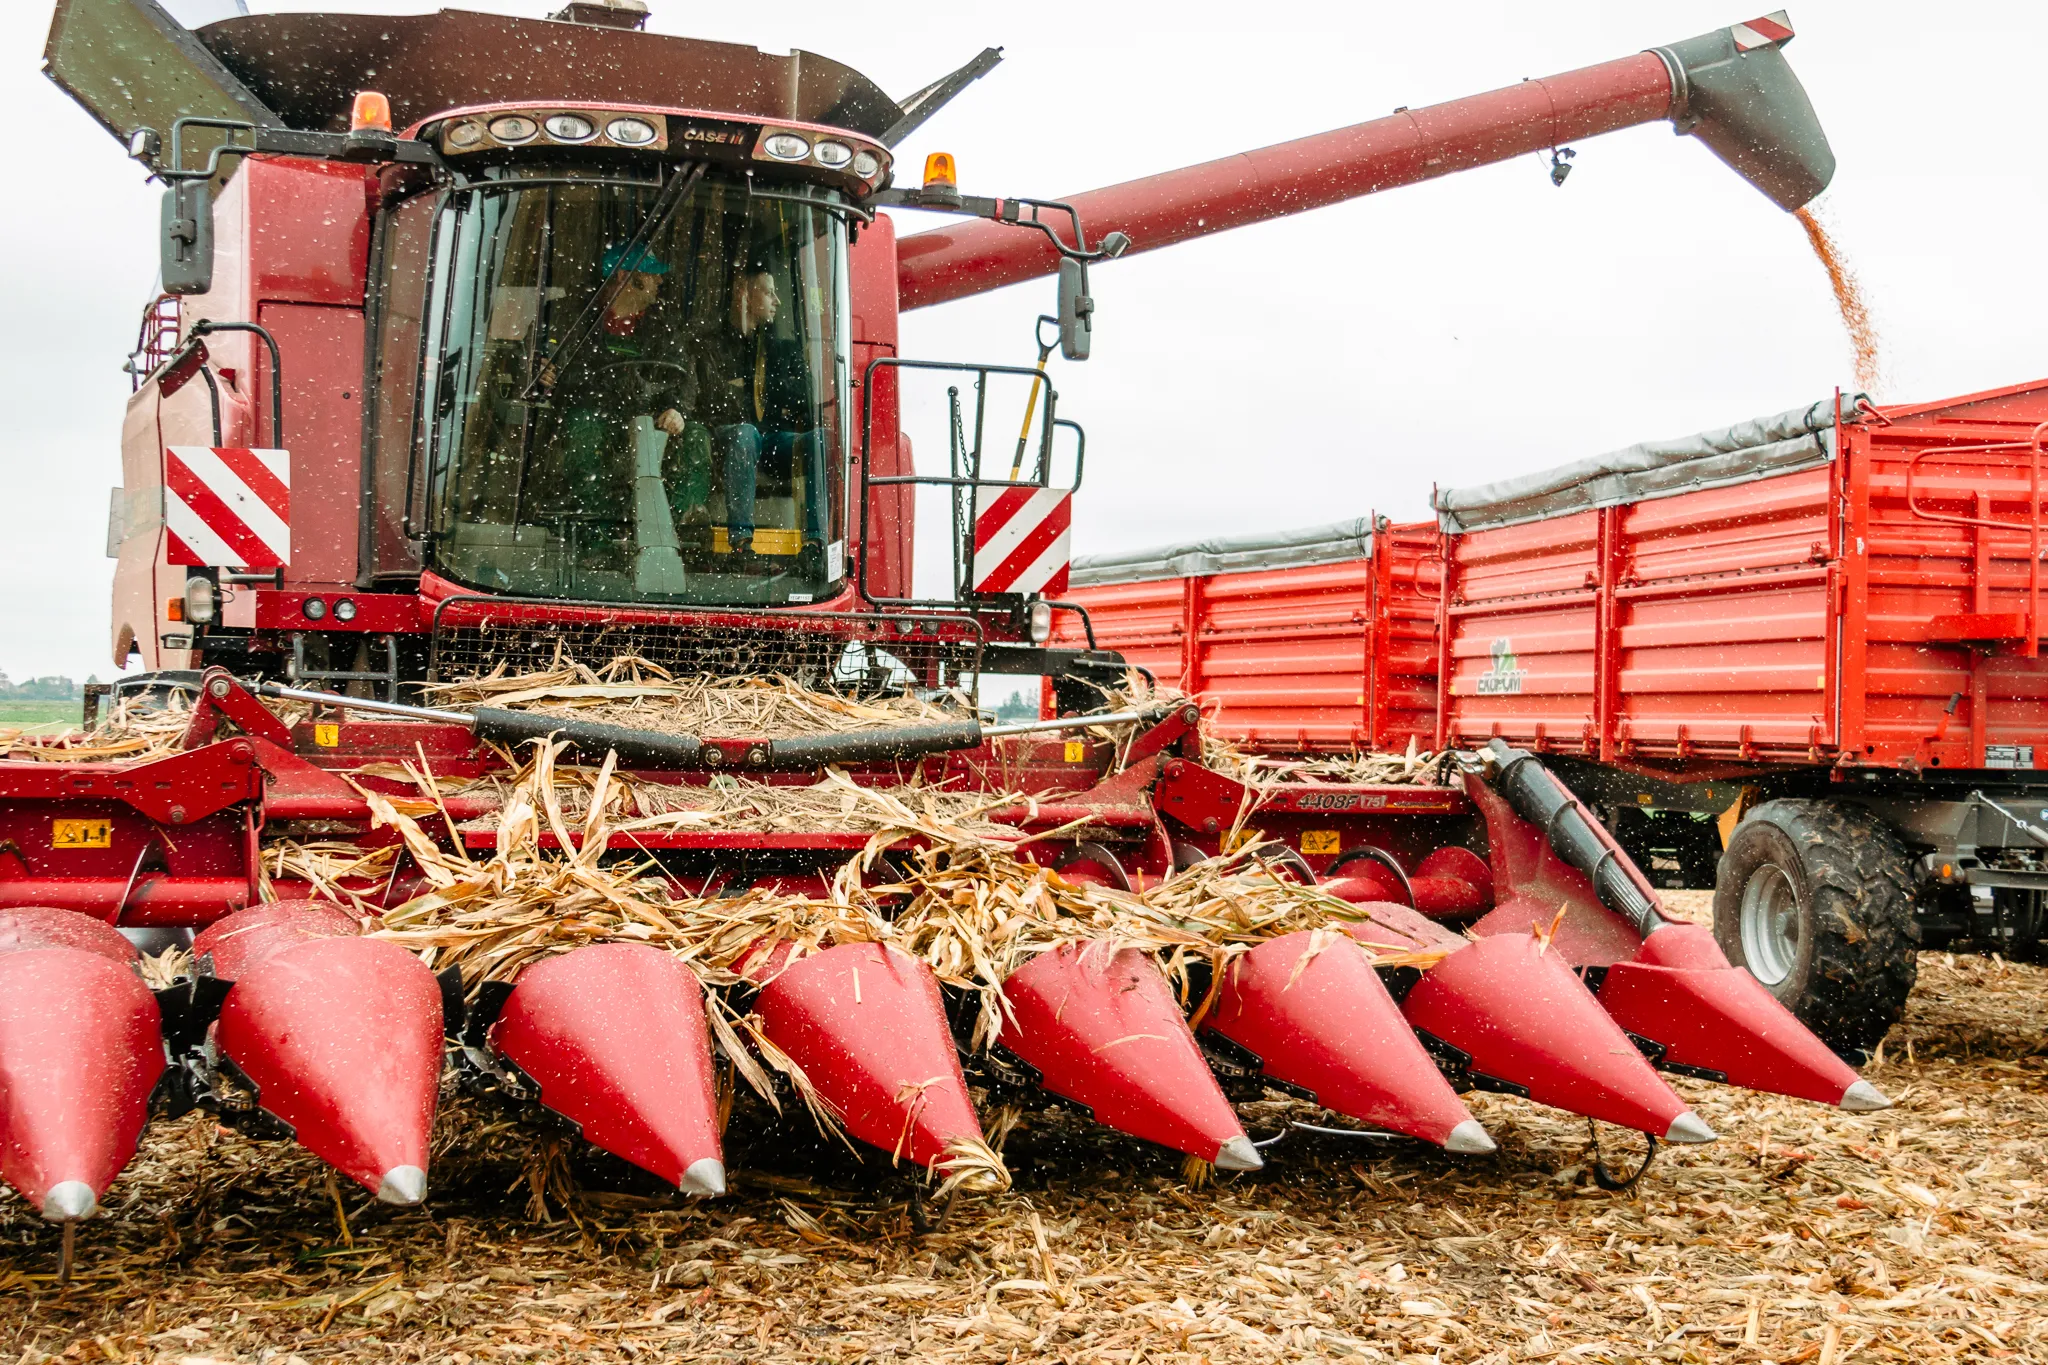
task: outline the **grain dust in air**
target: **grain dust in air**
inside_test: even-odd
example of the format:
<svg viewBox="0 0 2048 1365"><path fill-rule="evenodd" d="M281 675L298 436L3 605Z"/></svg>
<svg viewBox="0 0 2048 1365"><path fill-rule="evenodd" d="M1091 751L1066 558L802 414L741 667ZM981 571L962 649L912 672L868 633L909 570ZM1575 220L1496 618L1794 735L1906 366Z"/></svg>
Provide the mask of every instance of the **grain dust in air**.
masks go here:
<svg viewBox="0 0 2048 1365"><path fill-rule="evenodd" d="M1812 207L1798 209L1794 215L1802 226L1814 253L1825 269L1847 334L1853 348L1855 377L1858 388L1874 394L1880 386L1882 374L1878 333L1858 280L1841 251Z"/></svg>

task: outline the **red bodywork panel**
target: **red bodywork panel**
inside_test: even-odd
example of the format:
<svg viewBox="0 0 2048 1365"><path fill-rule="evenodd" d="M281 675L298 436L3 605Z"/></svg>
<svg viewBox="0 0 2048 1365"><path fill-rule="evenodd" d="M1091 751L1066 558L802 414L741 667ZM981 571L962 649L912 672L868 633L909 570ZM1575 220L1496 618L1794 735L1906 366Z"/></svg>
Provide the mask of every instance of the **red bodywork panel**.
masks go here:
<svg viewBox="0 0 2048 1365"><path fill-rule="evenodd" d="M2048 415L2048 383L2036 382L1919 406L1842 428L1841 454L1826 467L1447 537L1425 523L1378 533L1374 558L1351 563L1075 589L1073 597L1091 610L1099 643L1208 700L1219 731L1258 750L1295 754L1372 749L1471 747L1500 737L1517 746L1696 780L1800 766L1977 769L2048 762L2048 666L2028 649L2048 628L2036 625L2029 573L2031 433ZM1060 618L1061 640L1079 641L1079 621Z"/></svg>
<svg viewBox="0 0 2048 1365"><path fill-rule="evenodd" d="M1378 530L1371 558L1322 565L1074 588L1067 595L1089 611L1099 643L1152 672L1159 681L1205 697L1210 712L1207 723L1233 740L1271 751L1305 753L1405 750L1411 739L1424 750L1435 746L1436 599L1441 578L1439 539L1432 523L1409 523ZM1086 643L1079 618L1063 613L1056 618L1058 642L1071 645Z"/></svg>
<svg viewBox="0 0 2048 1365"><path fill-rule="evenodd" d="M1709 776L1781 766L1874 766L1910 770L2011 766L2014 749L2037 748L2048 760L2048 663L2029 656L2029 524L2030 436L2048 413L2048 385L2033 384L1892 412L1889 420L1843 426L1840 455L1824 467L1447 538L1442 742L1460 746L1502 736L1517 745L1654 771Z"/></svg>

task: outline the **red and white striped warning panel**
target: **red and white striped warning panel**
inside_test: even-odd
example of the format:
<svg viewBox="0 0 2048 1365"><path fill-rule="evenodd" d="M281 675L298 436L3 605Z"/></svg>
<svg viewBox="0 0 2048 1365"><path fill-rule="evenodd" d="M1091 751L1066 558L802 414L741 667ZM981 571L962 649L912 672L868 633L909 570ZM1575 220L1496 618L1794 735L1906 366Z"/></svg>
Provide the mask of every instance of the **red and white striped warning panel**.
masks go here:
<svg viewBox="0 0 2048 1365"><path fill-rule="evenodd" d="M1041 593L1056 597L1067 591L1071 556L1071 490L1042 488L1025 485L996 490L978 489L972 580L976 593Z"/></svg>
<svg viewBox="0 0 2048 1365"><path fill-rule="evenodd" d="M1744 52L1789 40L1795 35L1786 11L1780 10L1759 18L1732 26L1730 31L1738 50Z"/></svg>
<svg viewBox="0 0 2048 1365"><path fill-rule="evenodd" d="M164 517L167 534L167 562L172 565L225 568L272 569L286 566L290 559L290 500L289 455L284 449L166 447L164 470Z"/></svg>

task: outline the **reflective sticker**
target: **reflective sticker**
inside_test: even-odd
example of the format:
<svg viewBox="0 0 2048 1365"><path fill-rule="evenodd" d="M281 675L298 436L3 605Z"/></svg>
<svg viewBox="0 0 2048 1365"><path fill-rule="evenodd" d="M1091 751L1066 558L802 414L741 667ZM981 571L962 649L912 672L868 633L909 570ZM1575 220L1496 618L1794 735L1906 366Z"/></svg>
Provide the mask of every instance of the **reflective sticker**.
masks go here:
<svg viewBox="0 0 2048 1365"><path fill-rule="evenodd" d="M338 723L316 723L313 728L315 744L320 747L333 748L340 746L340 727Z"/></svg>
<svg viewBox="0 0 2048 1365"><path fill-rule="evenodd" d="M1639 806L1648 807L1654 806L1655 802L1654 795L1647 793L1639 793L1637 799Z"/></svg>
<svg viewBox="0 0 2048 1365"><path fill-rule="evenodd" d="M1064 760L1069 763L1079 763L1086 761L1087 751L1087 745L1085 741L1077 740L1067 740L1064 746Z"/></svg>
<svg viewBox="0 0 2048 1365"><path fill-rule="evenodd" d="M1261 840L1265 837L1262 831L1247 828L1225 838L1222 852L1233 853L1247 845Z"/></svg>
<svg viewBox="0 0 2048 1365"><path fill-rule="evenodd" d="M1307 830L1301 834L1300 851L1306 855L1335 855L1341 851L1340 832L1333 830Z"/></svg>
<svg viewBox="0 0 2048 1365"><path fill-rule="evenodd" d="M91 819L53 819L51 842L52 849L105 849L111 847L111 821L105 818Z"/></svg>

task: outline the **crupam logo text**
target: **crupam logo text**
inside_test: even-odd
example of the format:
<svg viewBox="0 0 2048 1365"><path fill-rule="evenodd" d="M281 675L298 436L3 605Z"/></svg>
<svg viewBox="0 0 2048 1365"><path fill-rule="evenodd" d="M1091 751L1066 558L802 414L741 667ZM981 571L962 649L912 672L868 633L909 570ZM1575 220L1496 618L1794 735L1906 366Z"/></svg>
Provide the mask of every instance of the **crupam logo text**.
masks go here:
<svg viewBox="0 0 2048 1365"><path fill-rule="evenodd" d="M1490 647L1491 663L1489 670L1479 675L1477 689L1479 695L1518 695L1522 693L1527 671L1520 667L1510 639L1502 636L1493 640Z"/></svg>

